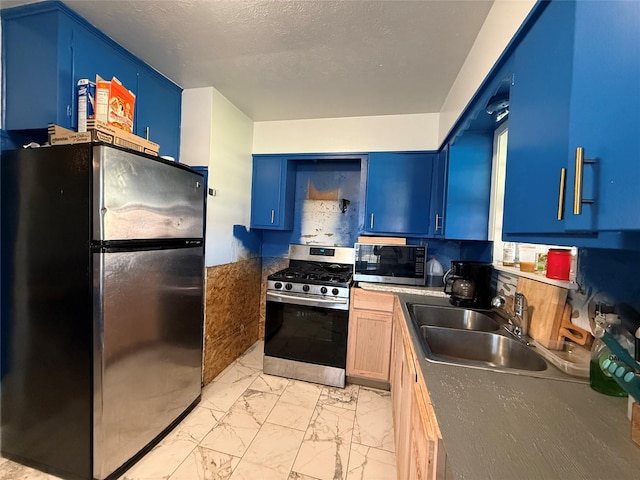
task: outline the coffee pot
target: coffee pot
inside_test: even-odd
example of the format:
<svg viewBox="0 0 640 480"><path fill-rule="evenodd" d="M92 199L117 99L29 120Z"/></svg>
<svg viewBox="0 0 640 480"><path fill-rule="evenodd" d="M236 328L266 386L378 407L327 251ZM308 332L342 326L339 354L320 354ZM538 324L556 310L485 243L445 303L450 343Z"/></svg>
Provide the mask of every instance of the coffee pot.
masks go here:
<svg viewBox="0 0 640 480"><path fill-rule="evenodd" d="M479 262L457 261L451 261L451 267L444 276L444 293L450 294L450 303L456 306L486 309L490 308L490 304L493 293L491 289L491 280L493 269L492 265Z"/></svg>
<svg viewBox="0 0 640 480"><path fill-rule="evenodd" d="M451 276L446 279L444 292L453 295L458 298L466 300L473 300L475 293L475 284L473 280L455 276Z"/></svg>

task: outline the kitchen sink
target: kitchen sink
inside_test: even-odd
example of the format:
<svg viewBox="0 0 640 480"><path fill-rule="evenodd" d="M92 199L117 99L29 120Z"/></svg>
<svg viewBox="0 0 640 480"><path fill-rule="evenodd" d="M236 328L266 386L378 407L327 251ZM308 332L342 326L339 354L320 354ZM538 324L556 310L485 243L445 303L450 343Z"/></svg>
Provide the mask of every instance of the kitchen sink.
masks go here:
<svg viewBox="0 0 640 480"><path fill-rule="evenodd" d="M427 362L439 363L527 376L585 383L585 379L572 377L566 374L567 369L559 369L536 347L537 343L529 337L519 338L512 333L505 316L494 310L475 310L443 305L434 305L408 302L406 306L411 320L410 325L416 334Z"/></svg>
<svg viewBox="0 0 640 480"><path fill-rule="evenodd" d="M543 371L547 369L547 364L543 357L525 344L515 339L502 335L493 333L428 326L420 326L420 337L424 340L429 358L444 361L448 363L462 363L482 367L525 370L526 371Z"/></svg>
<svg viewBox="0 0 640 480"><path fill-rule="evenodd" d="M492 317L490 311L484 312L462 308L416 304L407 304L410 315L417 326L434 326L477 331L492 332L500 329L501 322Z"/></svg>

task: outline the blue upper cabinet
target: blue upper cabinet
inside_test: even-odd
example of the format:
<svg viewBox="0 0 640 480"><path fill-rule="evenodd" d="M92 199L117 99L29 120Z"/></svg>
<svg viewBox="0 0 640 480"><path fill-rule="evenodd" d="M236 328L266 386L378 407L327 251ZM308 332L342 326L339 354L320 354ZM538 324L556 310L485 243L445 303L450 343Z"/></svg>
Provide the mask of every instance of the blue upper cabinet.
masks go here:
<svg viewBox="0 0 640 480"><path fill-rule="evenodd" d="M491 183L491 174L493 143L493 134L467 132L449 146L448 171L444 231L446 239L467 240L488 240L488 229Z"/></svg>
<svg viewBox="0 0 640 480"><path fill-rule="evenodd" d="M448 160L449 147L446 144L434 159L433 168L433 173L431 191L431 199L429 223L429 238L439 238L444 237L444 213L446 197L446 190L445 186L447 182Z"/></svg>
<svg viewBox="0 0 640 480"><path fill-rule="evenodd" d="M638 186L640 182L640 1L576 2L573 68L569 134L568 138L569 154L566 162L568 171L568 189L573 194L567 195L566 220L567 230L627 231L640 229L640 212L638 208ZM578 147L584 148L584 161L582 179L576 166L575 153ZM579 206L581 198L594 201L582 203L581 213L574 212L574 208ZM582 183L583 193L574 198L573 192ZM594 159L595 163L587 163L586 159Z"/></svg>
<svg viewBox="0 0 640 480"><path fill-rule="evenodd" d="M285 157L275 156L266 156L254 155L253 161L251 211L251 228L258 229L281 230L291 230L293 225L293 218L295 187L295 173L294 164Z"/></svg>
<svg viewBox="0 0 640 480"><path fill-rule="evenodd" d="M366 182L364 232L369 233L408 236L426 236L429 232L429 221L433 166L435 153L407 153L375 152L369 154L366 163Z"/></svg>
<svg viewBox="0 0 640 480"><path fill-rule="evenodd" d="M53 5L41 3L2 11L2 26L3 70L5 94L4 128L8 130L22 130L38 128L46 128L48 123L53 122L67 128L72 128L73 96L73 66L71 46L73 32L70 24L62 13Z"/></svg>
<svg viewBox="0 0 640 480"><path fill-rule="evenodd" d="M4 127L7 131L45 129L49 123L56 123L64 128L77 129L77 102L76 89L77 81L82 78L94 79L97 74L107 80L115 76L137 96L134 117L137 127L141 122L150 127L150 140L160 144L160 154L178 157L180 127L181 89L171 81L161 76L139 59L97 30L60 2L41 2L2 10L2 27L3 69L5 93ZM144 137L144 133L134 127L134 133Z"/></svg>
<svg viewBox="0 0 640 480"><path fill-rule="evenodd" d="M557 219L559 204L562 211L561 196L561 172L566 163L568 149L567 140L569 124L569 100L571 81L571 59L573 48L573 5L569 2L552 2L543 13L516 49L514 61L514 79L510 91L510 108L503 225L503 233L561 233L565 231L564 222ZM562 185L563 190L566 194L566 181Z"/></svg>
<svg viewBox="0 0 640 480"><path fill-rule="evenodd" d="M179 159L181 108L182 89L150 68L140 68L138 78L138 90L139 94L136 100L135 115L135 133L140 136L156 143L160 144L160 155L167 155Z"/></svg>
<svg viewBox="0 0 640 480"><path fill-rule="evenodd" d="M624 1L600 2L551 2L517 48L515 55L515 81L511 90L509 134L505 196L504 239L543 241L577 245L609 247L619 245L620 238L603 232L640 231L640 218L635 199L640 170L640 3ZM580 146L583 155L577 157L576 152Z"/></svg>

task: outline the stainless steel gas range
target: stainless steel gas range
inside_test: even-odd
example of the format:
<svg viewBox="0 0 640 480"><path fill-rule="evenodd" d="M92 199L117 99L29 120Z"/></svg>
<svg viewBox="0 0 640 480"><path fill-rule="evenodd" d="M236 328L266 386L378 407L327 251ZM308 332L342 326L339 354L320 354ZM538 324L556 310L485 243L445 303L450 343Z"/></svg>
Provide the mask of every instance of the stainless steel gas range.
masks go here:
<svg viewBox="0 0 640 480"><path fill-rule="evenodd" d="M263 369L265 373L339 387L345 387L345 377L350 290L354 260L354 249L346 247L330 247L310 245L289 245L289 267L268 276L266 299L265 346Z"/></svg>

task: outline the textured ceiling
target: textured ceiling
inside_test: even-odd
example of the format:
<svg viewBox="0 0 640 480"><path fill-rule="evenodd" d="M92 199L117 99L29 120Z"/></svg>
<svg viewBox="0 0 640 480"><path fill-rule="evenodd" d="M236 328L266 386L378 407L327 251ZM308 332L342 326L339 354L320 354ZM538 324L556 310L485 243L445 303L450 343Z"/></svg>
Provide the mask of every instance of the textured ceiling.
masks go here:
<svg viewBox="0 0 640 480"><path fill-rule="evenodd" d="M109 36L184 88L213 86L254 121L439 112L442 105L492 5L493 0L357 1L271 1L155 0L65 0L65 3ZM3 0L3 6L18 3L28 3Z"/></svg>

